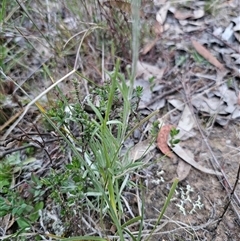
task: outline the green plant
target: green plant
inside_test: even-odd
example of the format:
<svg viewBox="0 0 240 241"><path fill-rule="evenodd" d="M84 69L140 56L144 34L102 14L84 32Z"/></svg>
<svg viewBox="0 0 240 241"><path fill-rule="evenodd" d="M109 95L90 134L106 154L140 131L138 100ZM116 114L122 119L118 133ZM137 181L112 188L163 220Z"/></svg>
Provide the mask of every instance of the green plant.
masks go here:
<svg viewBox="0 0 240 241"><path fill-rule="evenodd" d="M194 50L192 54L194 61L200 64L204 64L209 65L209 62L205 59L199 54Z"/></svg>
<svg viewBox="0 0 240 241"><path fill-rule="evenodd" d="M17 193L13 191L9 191L5 198L1 197L0 198L0 206L1 204L0 215L2 217L6 215L6 214L10 214L15 218L19 228L21 229L30 227L32 223L36 222L39 217L39 215L38 211L42 209L44 205L42 201L41 201L34 203L28 202L22 198Z"/></svg>
<svg viewBox="0 0 240 241"><path fill-rule="evenodd" d="M0 42L0 68L3 68L4 66L4 64L3 64L6 59L8 52L8 50L4 43L3 39L1 39ZM5 18L6 13L7 1L5 0L3 0L0 6L0 28L2 29ZM0 83L1 85L1 81Z"/></svg>
<svg viewBox="0 0 240 241"><path fill-rule="evenodd" d="M36 180L38 179L32 175L32 183L27 183L23 184L16 188L12 187L13 182L15 173L19 173L24 166L20 160L20 156L18 152L15 153L2 160L0 164L0 194L1 192L0 201L0 217L3 217L7 214L11 214L16 220L19 229L23 230L30 227L32 223L36 222L39 217L39 210L43 209L44 204L41 199L43 195L44 191L41 190L41 186L38 186L40 182Z"/></svg>
<svg viewBox="0 0 240 241"><path fill-rule="evenodd" d="M137 86L133 91L132 97L131 100L131 112L132 112L136 113L140 102L143 91L143 87L139 86Z"/></svg>
<svg viewBox="0 0 240 241"><path fill-rule="evenodd" d="M124 210L123 206L122 195L126 187L130 184L129 177L129 173L141 167L143 163L130 160L126 157L121 157L120 153L122 145L127 137L134 129L139 127L145 121L139 123L129 132L124 123L127 123L128 117L131 113L129 94L130 89L127 87L126 82L122 80L123 76L119 72L120 62L118 61L113 72L109 74L111 81L108 92L95 90L95 94L97 93L103 99L107 99L103 103L106 105L101 107L94 105L92 97L86 100L88 106L92 112L87 112L82 109L78 112L79 105L72 105L71 113L64 116L64 121L60 121L61 125L55 123L59 118L54 116L65 112L64 111L54 112L50 111L50 115L46 114L45 118L65 140L69 145L74 154L72 162L66 166L63 173L58 173L54 172L48 177L43 179L43 184L50 187L51 196L57 203L61 203L66 212L63 215L69 214L70 208L74 203L80 205L78 199L86 199L81 205L83 210L84 206L93 207L100 212L102 229L104 226L104 216L109 215L112 221L116 226L118 234L121 240L124 240L124 233L129 233L127 226L142 219L144 217L138 217L127 220L124 219ZM70 132L68 133L70 140L60 128L65 125L67 128L68 119L77 122L83 117L86 121L83 128L91 122L92 130L82 135L88 140L88 144L84 146L84 153L82 152L83 148L79 141L75 141L74 134ZM118 98L123 100L122 106L119 110L122 114L113 115L112 112L114 105L116 93L118 94ZM64 198L65 192L70 194L70 198ZM137 89L139 97L142 89ZM162 215L167 207L164 207ZM75 239L65 239L69 241ZM146 120L151 117L151 114ZM76 112L78 115L73 114Z"/></svg>
<svg viewBox="0 0 240 241"><path fill-rule="evenodd" d="M160 124L158 120L156 122L155 120L152 124L152 127L150 131L152 137L153 136L155 139L157 137L159 130L159 124Z"/></svg>
<svg viewBox="0 0 240 241"><path fill-rule="evenodd" d="M153 75L149 80L150 85L150 89L152 92L155 85L155 81L154 83L155 78Z"/></svg>
<svg viewBox="0 0 240 241"><path fill-rule="evenodd" d="M169 142L170 142L171 146L173 147L181 141L179 139L175 139L175 138L179 133L181 131L175 128L172 128L170 132L170 134L171 138Z"/></svg>

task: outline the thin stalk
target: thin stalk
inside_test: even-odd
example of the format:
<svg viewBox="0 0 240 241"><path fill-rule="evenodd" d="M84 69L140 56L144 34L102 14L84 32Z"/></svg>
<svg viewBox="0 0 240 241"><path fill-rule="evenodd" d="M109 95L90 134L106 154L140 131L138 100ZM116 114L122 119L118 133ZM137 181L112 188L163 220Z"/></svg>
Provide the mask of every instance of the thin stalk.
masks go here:
<svg viewBox="0 0 240 241"><path fill-rule="evenodd" d="M133 20L132 27L132 70L130 80L130 85L128 88L128 99L125 104L125 107L123 115L123 136L126 132L130 114L131 112L131 108L130 104L131 102L134 84L137 68L137 64L139 53L139 46L140 26L140 10L141 0L132 0L131 6L132 12L132 22Z"/></svg>
<svg viewBox="0 0 240 241"><path fill-rule="evenodd" d="M6 5L7 1L5 0L3 0L2 3L2 7L0 8L2 8L0 12L0 25L2 25L3 24L6 13Z"/></svg>
<svg viewBox="0 0 240 241"><path fill-rule="evenodd" d="M120 63L119 59L118 58L115 66L114 74L111 79L111 87L108 99L107 109L106 109L104 122L103 125L104 129L107 125L107 121L109 120L109 117L114 97L115 89L116 89L116 85Z"/></svg>
<svg viewBox="0 0 240 241"><path fill-rule="evenodd" d="M132 96L133 86L136 75L137 68L137 64L139 53L139 46L140 28L140 10L141 0L132 0L131 6L132 10L132 17L133 21L132 28L132 72L131 76L130 85L129 98L133 97Z"/></svg>

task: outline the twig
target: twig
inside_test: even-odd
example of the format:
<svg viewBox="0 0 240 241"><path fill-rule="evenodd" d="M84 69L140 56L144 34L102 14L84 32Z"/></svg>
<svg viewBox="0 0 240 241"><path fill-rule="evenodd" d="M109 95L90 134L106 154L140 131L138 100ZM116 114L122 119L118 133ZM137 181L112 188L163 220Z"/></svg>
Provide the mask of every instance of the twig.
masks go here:
<svg viewBox="0 0 240 241"><path fill-rule="evenodd" d="M221 216L220 215L220 220L222 219L228 209L230 204L232 200L232 198L234 194L239 180L240 174L240 163L238 169L238 170L236 178L233 189L232 189L229 199L228 203L227 203ZM240 221L240 218L239 219Z"/></svg>

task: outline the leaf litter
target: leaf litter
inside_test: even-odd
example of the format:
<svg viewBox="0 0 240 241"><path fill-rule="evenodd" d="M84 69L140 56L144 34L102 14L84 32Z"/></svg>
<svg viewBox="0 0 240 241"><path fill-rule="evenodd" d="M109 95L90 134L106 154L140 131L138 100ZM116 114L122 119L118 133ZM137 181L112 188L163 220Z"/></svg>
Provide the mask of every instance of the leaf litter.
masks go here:
<svg viewBox="0 0 240 241"><path fill-rule="evenodd" d="M198 180L199 184L191 183L191 185L202 186L204 182L201 178L202 173L207 173L211 175L210 180L215 180L217 176L222 177L224 173L220 169L216 171L206 167L208 165L198 158L197 151L205 146L199 143L199 139L203 142L199 136L199 131L189 107L193 107L195 117L200 123L201 128L211 137L211 133L219 132L219 139L223 138L227 141L234 136L234 133L225 133L225 129L221 128L232 129L228 124L233 123L239 126L240 111L239 110L239 76L240 72L239 39L239 26L240 21L236 9L239 7L237 1L225 2L221 1L218 5L213 4L207 7L203 1L194 1L190 6L184 1L178 3L174 3L170 1L154 1L155 6L159 9L156 14L156 18L160 26L168 25L168 29L164 32L162 32L155 46L155 50L163 41L167 47L172 49L174 58L169 61L161 56L165 54L164 48L161 48L159 59L151 65L155 66L164 66L165 62L167 67L160 81L167 86L171 83L173 87L182 82L182 79L188 77L187 83L190 89L189 94L181 91L165 96L160 99L156 99L157 92L152 94L152 97L158 101L166 100L166 105L162 106L161 113L169 118L165 121L166 125L161 127L158 134L157 141L157 146L165 156L173 157L174 153L178 156L179 161L175 175L172 180L177 176L183 183L193 181L192 173L196 173L196 169L200 171ZM181 139L180 143L171 148L169 141L169 134L172 125L181 130L177 138ZM205 120L213 118L213 124L210 130L206 128ZM186 58L176 69L177 58L178 54ZM209 14L210 9L217 17L215 18ZM227 175L233 180L237 175ZM220 231L220 237L224 237L223 231ZM213 195L217 196L221 195L221 191ZM209 155L208 151L202 150L207 155ZM235 209L236 217L240 216ZM211 142L211 138L203 141ZM238 163L236 157L234 166ZM171 173L171 168L165 170ZM190 172L192 166L196 168ZM216 150L213 144L214 155ZM162 162L168 162L166 158ZM194 34L194 38L189 34ZM191 95L186 99L186 95ZM221 160L221 155L217 157ZM208 184L204 183L211 189ZM161 166L166 164L158 164ZM232 11L231 15L228 14Z"/></svg>
<svg viewBox="0 0 240 241"><path fill-rule="evenodd" d="M207 117L215 116L215 121L221 126L226 126L231 121L239 122L240 113L239 106L239 87L237 81L240 73L239 68L240 61L239 48L240 37L239 33L240 25L240 19L236 12L237 6L234 1L229 1L219 4L216 18L204 11L205 6L203 1L193 1L190 8L186 0L179 3L175 3L165 0L154 0L153 2L156 15L154 34L156 38L146 44L140 54L142 58L138 63L138 72L136 82L136 86L140 85L144 88L142 102L139 109L150 109L152 110L161 109L162 113L167 114L170 120L165 123L174 123L161 128L158 135L157 145L163 154L172 158L175 152L180 158L176 170L176 174L181 181L188 182L192 182L190 170L192 166L206 173L215 174L216 172L204 167L194 160L196 156L188 147L182 147L185 141L191 140L193 144L197 131L183 91L179 91L159 99L155 104L148 105L157 95L161 95L161 91L172 88L181 83L181 77L184 76L184 72L188 72L191 76L189 83L191 90L191 104L201 120ZM134 161L144 158L145 154L155 149L155 144L151 145L148 140L140 142L130 149L130 158ZM169 148L169 133L172 126L177 126L180 132L177 138L181 139L181 145ZM148 61L147 56L152 50L156 51L156 57L155 62ZM233 13L226 16L220 14L224 9L220 8L229 8ZM196 62L193 56L193 51L195 51L205 59L205 62L199 58ZM150 81L153 77L155 87L161 85L158 91L153 91ZM130 12L129 8L126 4L119 7L124 11ZM219 70L227 68L226 76L219 74ZM216 186L215 178L209 177L209 182ZM215 85L205 88L211 80L215 81ZM185 61L177 65L181 56L185 56ZM211 196L215 206L215 196ZM192 185L200 185L195 183L189 183ZM212 186L208 186L209 190L211 191ZM114 1L106 1L111 2L117 6ZM194 40L190 35L194 34ZM234 84L228 84L228 80ZM194 172L197 178L198 172ZM219 216L219 210L217 209L217 215ZM127 6L127 11L123 8ZM222 173L217 173L220 177ZM222 200L218 195L218 200ZM199 211L198 216L202 216ZM191 64L188 63L190 58ZM209 208L209 212L213 209Z"/></svg>

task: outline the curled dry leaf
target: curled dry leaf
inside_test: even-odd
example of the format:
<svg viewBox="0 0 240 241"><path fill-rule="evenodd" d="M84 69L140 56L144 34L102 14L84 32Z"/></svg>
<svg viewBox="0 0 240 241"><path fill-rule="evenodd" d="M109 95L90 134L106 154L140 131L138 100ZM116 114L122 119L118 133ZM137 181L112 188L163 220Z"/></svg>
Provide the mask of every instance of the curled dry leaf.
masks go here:
<svg viewBox="0 0 240 241"><path fill-rule="evenodd" d="M184 11L171 9L174 13L174 17L179 20L184 20L189 18L198 19L203 17L205 13L204 14L204 10L200 9L192 11Z"/></svg>
<svg viewBox="0 0 240 241"><path fill-rule="evenodd" d="M185 12L177 10L174 12L174 17L179 20L184 20L193 16L193 14L189 11L183 11Z"/></svg>
<svg viewBox="0 0 240 241"><path fill-rule="evenodd" d="M157 141L157 145L159 149L160 149L162 153L171 158L175 157L173 155L173 154L168 146L168 137L171 130L174 126L172 125L165 125L163 126L162 126L158 134Z"/></svg>
<svg viewBox="0 0 240 241"><path fill-rule="evenodd" d="M162 26L165 21L167 16L167 13L170 7L170 3L168 2L157 12L156 17L156 19Z"/></svg>
<svg viewBox="0 0 240 241"><path fill-rule="evenodd" d="M213 65L218 68L221 69L225 68L224 67L224 65L219 62L207 49L198 42L196 40L192 40L192 44L198 53L202 56Z"/></svg>

